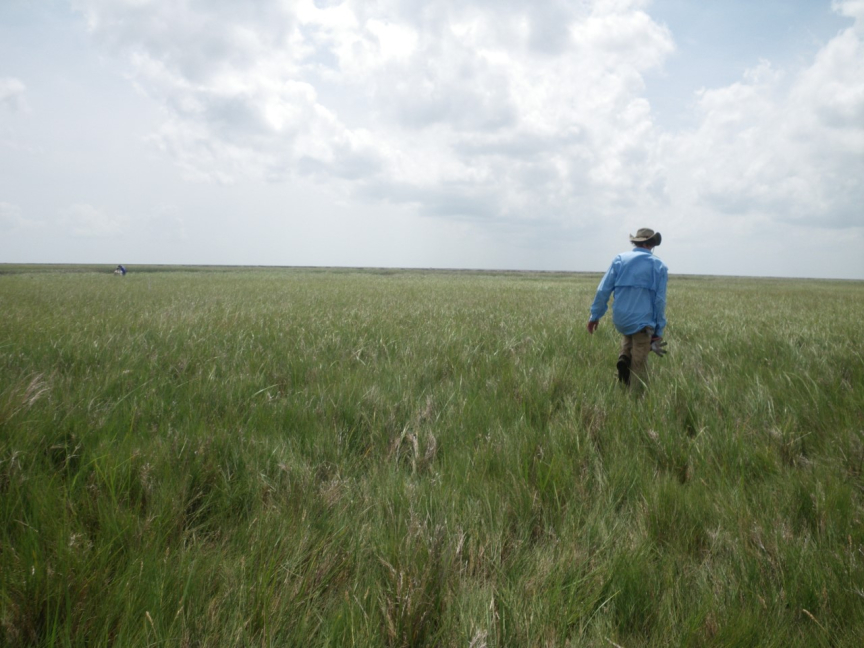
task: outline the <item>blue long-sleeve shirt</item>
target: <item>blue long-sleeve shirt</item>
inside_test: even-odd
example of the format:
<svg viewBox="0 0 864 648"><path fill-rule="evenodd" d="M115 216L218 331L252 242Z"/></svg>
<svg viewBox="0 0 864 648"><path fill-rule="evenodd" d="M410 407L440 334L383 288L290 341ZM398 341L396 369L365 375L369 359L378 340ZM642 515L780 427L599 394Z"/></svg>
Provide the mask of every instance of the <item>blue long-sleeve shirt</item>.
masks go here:
<svg viewBox="0 0 864 648"><path fill-rule="evenodd" d="M606 313L610 296L614 293L613 312L613 322L617 330L624 335L631 335L647 327L654 328L654 335L662 337L666 324L665 312L668 269L662 261L643 248L634 248L633 250L616 256L607 272L599 284L591 310L591 321L597 321Z"/></svg>

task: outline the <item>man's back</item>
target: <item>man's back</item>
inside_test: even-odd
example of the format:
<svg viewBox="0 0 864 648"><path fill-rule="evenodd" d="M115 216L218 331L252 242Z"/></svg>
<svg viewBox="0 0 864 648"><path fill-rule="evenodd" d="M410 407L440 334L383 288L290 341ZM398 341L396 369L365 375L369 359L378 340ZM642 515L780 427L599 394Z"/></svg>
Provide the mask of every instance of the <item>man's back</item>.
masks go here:
<svg viewBox="0 0 864 648"><path fill-rule="evenodd" d="M646 327L653 328L656 336L662 336L666 322L665 315L666 287L668 272L665 264L648 250L641 248L635 248L617 256L601 282L591 309L592 319L597 320L605 313L609 297L614 291L613 320L617 330L625 335L630 335Z"/></svg>

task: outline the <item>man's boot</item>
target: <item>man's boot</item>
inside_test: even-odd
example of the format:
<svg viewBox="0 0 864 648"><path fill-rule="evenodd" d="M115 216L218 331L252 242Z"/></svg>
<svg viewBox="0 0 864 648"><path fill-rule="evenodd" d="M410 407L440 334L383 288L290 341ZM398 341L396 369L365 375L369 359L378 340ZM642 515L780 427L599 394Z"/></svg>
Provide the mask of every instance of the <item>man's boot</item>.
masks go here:
<svg viewBox="0 0 864 648"><path fill-rule="evenodd" d="M629 356L621 355L618 359L616 366L618 373L618 380L629 387L630 382L630 373L631 359Z"/></svg>

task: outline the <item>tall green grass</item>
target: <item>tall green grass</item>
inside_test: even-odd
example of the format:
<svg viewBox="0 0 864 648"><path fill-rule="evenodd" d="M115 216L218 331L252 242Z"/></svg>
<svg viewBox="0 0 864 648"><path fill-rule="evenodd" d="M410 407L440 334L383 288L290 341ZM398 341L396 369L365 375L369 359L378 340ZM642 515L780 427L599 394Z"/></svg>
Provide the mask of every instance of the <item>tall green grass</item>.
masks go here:
<svg viewBox="0 0 864 648"><path fill-rule="evenodd" d="M672 277L669 290L669 356L651 359L649 388L639 397L621 390L614 377L618 338L607 319L593 337L583 331L597 275L294 270L188 271L156 268L126 276L25 268L0 276L0 645L7 646L713 646L858 646L864 633L864 364L861 348L864 283Z"/></svg>

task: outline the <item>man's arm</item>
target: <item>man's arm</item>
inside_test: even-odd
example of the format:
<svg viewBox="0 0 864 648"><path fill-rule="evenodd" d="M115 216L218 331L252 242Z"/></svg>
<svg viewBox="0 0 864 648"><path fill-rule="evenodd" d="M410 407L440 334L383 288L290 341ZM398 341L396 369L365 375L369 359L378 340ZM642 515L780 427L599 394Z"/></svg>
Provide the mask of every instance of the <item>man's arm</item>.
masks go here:
<svg viewBox="0 0 864 648"><path fill-rule="evenodd" d="M657 289L655 293L654 306L654 310L656 325L654 335L657 337L663 337L667 321L665 314L668 273L667 269L664 264L660 269Z"/></svg>
<svg viewBox="0 0 864 648"><path fill-rule="evenodd" d="M608 308L608 302L614 290L617 273L617 265L618 257L612 263L598 286L590 311L590 318L587 327L588 332L592 334L597 328L600 319L606 312Z"/></svg>

